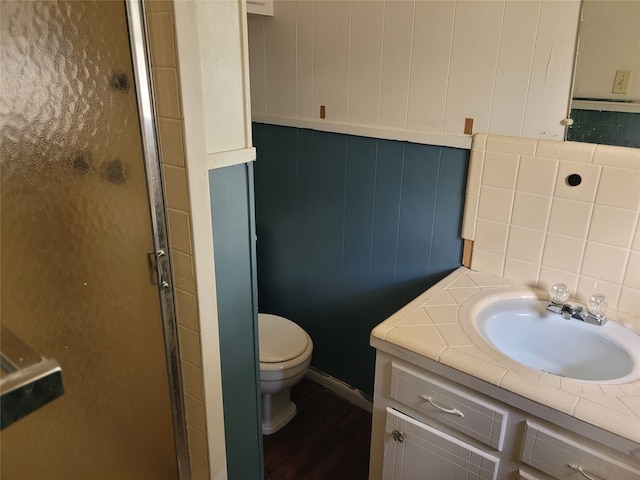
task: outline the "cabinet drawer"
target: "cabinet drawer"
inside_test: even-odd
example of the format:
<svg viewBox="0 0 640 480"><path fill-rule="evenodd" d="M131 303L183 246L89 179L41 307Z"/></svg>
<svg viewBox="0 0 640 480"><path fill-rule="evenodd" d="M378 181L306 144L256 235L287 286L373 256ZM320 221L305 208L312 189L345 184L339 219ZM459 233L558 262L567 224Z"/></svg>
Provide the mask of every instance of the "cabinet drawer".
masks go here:
<svg viewBox="0 0 640 480"><path fill-rule="evenodd" d="M599 451L595 448L534 423L526 422L525 436L520 460L524 463L532 466L558 479L596 478L606 480L637 480L640 476L640 469L628 464L619 458L615 458Z"/></svg>
<svg viewBox="0 0 640 480"><path fill-rule="evenodd" d="M418 421L391 408L387 408L383 472L383 480L411 480L415 479L428 480L496 480L498 471L499 459L458 439Z"/></svg>
<svg viewBox="0 0 640 480"><path fill-rule="evenodd" d="M507 411L492 403L448 384L423 372L419 373L392 362L391 367L391 390L390 394L392 398L426 415L498 450L502 451L508 415Z"/></svg>

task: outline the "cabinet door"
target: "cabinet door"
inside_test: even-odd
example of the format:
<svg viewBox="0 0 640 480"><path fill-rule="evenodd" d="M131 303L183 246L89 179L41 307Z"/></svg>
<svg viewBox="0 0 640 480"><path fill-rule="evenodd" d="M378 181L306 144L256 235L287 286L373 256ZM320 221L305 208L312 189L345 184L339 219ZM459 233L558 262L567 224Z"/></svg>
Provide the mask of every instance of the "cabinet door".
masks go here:
<svg viewBox="0 0 640 480"><path fill-rule="evenodd" d="M499 459L458 439L403 414L391 408L387 408L383 472L383 480L457 480L461 479L474 480L495 480L497 476Z"/></svg>

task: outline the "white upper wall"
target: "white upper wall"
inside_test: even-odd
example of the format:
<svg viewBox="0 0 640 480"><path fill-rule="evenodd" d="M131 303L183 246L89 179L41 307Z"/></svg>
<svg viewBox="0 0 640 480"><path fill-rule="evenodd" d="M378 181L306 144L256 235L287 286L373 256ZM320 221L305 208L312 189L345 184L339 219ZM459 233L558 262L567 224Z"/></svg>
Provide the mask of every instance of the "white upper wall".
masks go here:
<svg viewBox="0 0 640 480"><path fill-rule="evenodd" d="M202 104L202 113L204 117L204 132L206 144L206 165L210 169L223 167L255 160L256 154L252 144L248 49L246 7L244 0L179 0L176 4L185 2L193 12L194 20L188 27L199 47L198 60L199 79L189 78L190 82L198 82L197 89L183 89L182 96L193 97Z"/></svg>
<svg viewBox="0 0 640 480"><path fill-rule="evenodd" d="M252 110L253 119L257 121L372 136L463 147L470 146L470 136L463 135L465 118L474 118L473 131L563 140L565 127L561 124L568 111L580 6L580 0L441 0L274 0L274 17L249 16L249 40ZM320 105L326 105L326 119L320 119Z"/></svg>
<svg viewBox="0 0 640 480"><path fill-rule="evenodd" d="M578 59L576 66L576 83L574 97L581 98L627 100L640 101L640 41L640 1L589 0L584 2L583 20L580 29L580 43ZM628 94L613 94L612 90L617 70L632 70L630 89Z"/></svg>

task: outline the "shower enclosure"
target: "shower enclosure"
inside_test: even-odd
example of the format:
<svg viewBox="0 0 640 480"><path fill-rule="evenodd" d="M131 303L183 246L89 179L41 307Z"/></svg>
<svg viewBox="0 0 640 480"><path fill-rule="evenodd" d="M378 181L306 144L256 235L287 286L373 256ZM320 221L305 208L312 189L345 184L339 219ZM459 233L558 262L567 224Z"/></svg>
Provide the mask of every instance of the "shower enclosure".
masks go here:
<svg viewBox="0 0 640 480"><path fill-rule="evenodd" d="M2 1L1 8L0 147L1 323L35 350L61 364L65 394L9 426L0 433L0 477L10 479L170 479L187 478L182 404L165 228L159 169L153 130L152 103L144 57L143 22L139 4L114 1Z"/></svg>

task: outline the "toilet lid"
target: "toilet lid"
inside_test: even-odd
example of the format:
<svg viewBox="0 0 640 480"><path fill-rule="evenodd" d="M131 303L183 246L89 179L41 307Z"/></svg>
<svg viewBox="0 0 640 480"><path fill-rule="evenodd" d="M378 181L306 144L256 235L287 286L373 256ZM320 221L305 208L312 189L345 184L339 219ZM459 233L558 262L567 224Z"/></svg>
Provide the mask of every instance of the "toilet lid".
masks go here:
<svg viewBox="0 0 640 480"><path fill-rule="evenodd" d="M299 356L304 352L308 345L308 336L303 329L291 321L279 316L270 314L258 314L259 332L260 362L266 363L283 362Z"/></svg>

